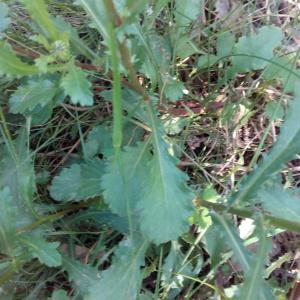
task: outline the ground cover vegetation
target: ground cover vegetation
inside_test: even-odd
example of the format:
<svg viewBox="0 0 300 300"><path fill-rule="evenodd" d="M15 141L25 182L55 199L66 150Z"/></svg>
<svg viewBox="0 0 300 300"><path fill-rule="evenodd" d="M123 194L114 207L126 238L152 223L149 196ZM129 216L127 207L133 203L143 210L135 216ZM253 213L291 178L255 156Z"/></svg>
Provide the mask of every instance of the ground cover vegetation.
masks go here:
<svg viewBox="0 0 300 300"><path fill-rule="evenodd" d="M300 35L299 1L173 0L33 0L1 0L0 6L0 299L87 299L91 300L210 299L300 299L300 290L298 268L300 234L299 162L300 144L300 72L298 68Z"/></svg>

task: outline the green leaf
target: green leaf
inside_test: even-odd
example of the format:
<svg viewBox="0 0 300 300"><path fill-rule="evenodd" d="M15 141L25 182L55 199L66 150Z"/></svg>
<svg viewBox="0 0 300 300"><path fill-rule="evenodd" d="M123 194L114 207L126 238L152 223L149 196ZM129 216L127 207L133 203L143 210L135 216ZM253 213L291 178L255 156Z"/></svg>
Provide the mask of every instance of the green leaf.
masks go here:
<svg viewBox="0 0 300 300"><path fill-rule="evenodd" d="M98 57L97 56L79 36L79 35L75 27L74 27L60 16L56 16L54 20L53 18L54 25L58 28L63 32L68 32L69 36L71 49L72 53L74 53L78 55L82 55L91 60L91 61Z"/></svg>
<svg viewBox="0 0 300 300"><path fill-rule="evenodd" d="M16 244L16 226L15 221L17 217L18 213L18 208L13 203L12 195L11 195L9 187L5 187L0 190L0 253L12 254L14 248Z"/></svg>
<svg viewBox="0 0 300 300"><path fill-rule="evenodd" d="M234 54L237 55L232 57L232 62L234 67L237 72L248 72L254 70L258 70L262 69L267 66L268 60L272 59L273 55L273 50L280 45L283 38L283 34L281 29L277 27L273 26L264 26L258 30L258 34L253 34L249 36L244 36L239 39L234 48ZM239 56L241 54L244 56Z"/></svg>
<svg viewBox="0 0 300 300"><path fill-rule="evenodd" d="M241 240L235 227L222 216L216 213L212 213L211 216L213 220L213 224L218 224L216 225L211 225L213 226L217 226L219 232L219 236L223 239L228 246L229 247L233 250L234 254L234 258L238 261L243 269L246 273L250 271L251 267L251 253L247 250L243 244L243 241Z"/></svg>
<svg viewBox="0 0 300 300"><path fill-rule="evenodd" d="M284 109L281 103L277 103L272 101L273 102L268 102L265 108L266 112L266 114L270 120L274 121L279 119L283 119L284 115Z"/></svg>
<svg viewBox="0 0 300 300"><path fill-rule="evenodd" d="M88 15L89 15L93 22L92 27L96 27L103 36L106 40L108 36L107 26L109 19L107 15L105 13L105 7L103 1L103 0L96 1L92 0L78 0L75 2L77 5L81 5ZM114 0L114 2L117 12L122 14L121 11L125 7L125 3L127 3L123 0Z"/></svg>
<svg viewBox="0 0 300 300"><path fill-rule="evenodd" d="M167 98L172 101L176 101L180 99L183 96L185 87L183 83L175 78L173 78L169 76L169 77L166 78L164 91L166 98Z"/></svg>
<svg viewBox="0 0 300 300"><path fill-rule="evenodd" d="M61 289L60 290L56 290L52 293L51 298L51 300L69 300L70 298L68 296L66 291Z"/></svg>
<svg viewBox="0 0 300 300"><path fill-rule="evenodd" d="M285 92L294 92L296 86L300 81L300 72L297 68L297 63L296 65L295 57L279 57L275 56L265 69L263 73L263 79L270 81L272 80L281 81L283 87Z"/></svg>
<svg viewBox="0 0 300 300"><path fill-rule="evenodd" d="M191 260L185 262L185 256L181 249L181 245L176 241L172 241L170 250L167 257L165 258L164 263L162 267L162 285L167 288L170 288L171 292L174 288L179 291L183 288L183 284L182 277L185 276L193 276L193 269L192 265Z"/></svg>
<svg viewBox="0 0 300 300"><path fill-rule="evenodd" d="M72 64L70 64L68 69L68 73L62 77L61 85L64 89L65 93L70 96L71 101L74 105L79 104L83 106L88 106L93 105L93 95L91 91L91 84L86 77L85 73L79 68Z"/></svg>
<svg viewBox="0 0 300 300"><path fill-rule="evenodd" d="M32 75L38 73L38 69L35 66L27 64L21 61L16 55L11 47L7 42L1 41L0 42L0 75L4 75L8 77L18 78L23 76Z"/></svg>
<svg viewBox="0 0 300 300"><path fill-rule="evenodd" d="M292 221L299 221L300 211L300 198L291 190L287 189L283 189L283 187L276 183L266 183L258 192L258 197L259 201L264 209L268 211L273 216L285 219Z"/></svg>
<svg viewBox="0 0 300 300"><path fill-rule="evenodd" d="M209 68L215 64L218 60L220 58L216 56L211 54L203 54L205 55L201 55L198 60L198 64L197 65L199 69L202 69Z"/></svg>
<svg viewBox="0 0 300 300"><path fill-rule="evenodd" d="M8 17L9 9L9 8L5 3L1 2L0 3L0 32L1 32L5 31L8 27L10 23L10 18Z"/></svg>
<svg viewBox="0 0 300 300"><path fill-rule="evenodd" d="M10 109L12 113L23 113L26 111L32 111L38 106L44 107L51 102L58 90L56 85L52 81L41 79L36 80L32 80L28 82L25 86L19 86L16 92L13 93L9 100Z"/></svg>
<svg viewBox="0 0 300 300"><path fill-rule="evenodd" d="M179 40L176 40L176 45L175 43L176 49L176 55L183 59L188 57L199 51L197 47L193 42L191 38L187 35L183 35Z"/></svg>
<svg viewBox="0 0 300 300"><path fill-rule="evenodd" d="M31 17L36 23L37 26L41 28L42 32L45 36L53 41L57 41L61 39L61 35L59 31L57 30L52 21L48 12L47 7L44 1L45 0L37 0L33 1L29 0L22 0Z"/></svg>
<svg viewBox="0 0 300 300"><path fill-rule="evenodd" d="M261 185L269 179L271 175L277 172L282 168L283 164L292 159L300 150L300 142L299 138L300 132L300 125L299 121L300 109L300 86L296 85L294 100L290 103L285 122L282 126L277 140L270 152L269 152L252 172L252 173L245 177L238 186L238 191L232 194L229 199L229 203L232 204L236 202L242 203L253 198L255 196Z"/></svg>
<svg viewBox="0 0 300 300"><path fill-rule="evenodd" d="M191 22L196 20L197 18L198 17L202 15L205 2L204 0L194 0L186 1L176 0L176 6L175 17L176 23L180 30L180 27L188 26Z"/></svg>
<svg viewBox="0 0 300 300"><path fill-rule="evenodd" d="M32 221L35 211L33 207L33 199L36 188L35 185L35 175L31 155L28 149L27 142L28 136L25 128L19 132L18 137L13 142L13 146L16 155L14 156L6 150L2 149L3 157L0 161L0 188L9 187L12 198L11 206L15 207L17 218L16 216L15 224L17 228L23 226Z"/></svg>
<svg viewBox="0 0 300 300"><path fill-rule="evenodd" d="M114 214L109 211L98 210L93 207L92 208L84 211L82 211L67 218L65 221L66 224L76 224L77 222L91 220L98 228L104 225L108 226L120 232L121 233L128 235L129 233L129 225L127 219L116 214Z"/></svg>
<svg viewBox="0 0 300 300"><path fill-rule="evenodd" d="M69 279L72 283L73 286L77 293L83 296L87 295L88 291L91 286L93 286L99 282L100 277L97 270L91 266L86 264L83 264L78 261L76 261L66 256L63 256L63 260L62 264L64 269L68 272Z"/></svg>
<svg viewBox="0 0 300 300"><path fill-rule="evenodd" d="M210 226L206 232L205 235L205 239L206 249L210 256L211 266L211 268L214 268L221 262L222 258L221 254L226 251L226 244L224 240L219 238L219 234L220 234L218 226Z"/></svg>
<svg viewBox="0 0 300 300"><path fill-rule="evenodd" d="M32 235L21 237L20 239L27 247L29 250L32 256L38 258L38 259L41 263L46 265L50 267L56 267L61 265L62 263L62 258L60 254L57 249L60 243L58 242L48 242L44 239L42 237L36 236Z"/></svg>
<svg viewBox="0 0 300 300"><path fill-rule="evenodd" d="M143 199L140 199L144 183L147 179L146 165L150 158L150 155L147 148L145 148L146 144L141 144L136 147L126 147L121 153L121 165L115 160L113 156L107 165L105 174L102 178L101 186L104 191L104 199L109 205L113 212L126 217L132 215L136 209L137 203Z"/></svg>
<svg viewBox="0 0 300 300"><path fill-rule="evenodd" d="M119 244L114 256L111 267L101 273L101 277L99 281L90 286L88 290L88 296L84 299L89 300L95 300L93 299L105 300L136 299L140 290L142 279L142 275L140 267L144 265L144 258L145 252L148 246L148 243L140 239L128 240L123 241Z"/></svg>
<svg viewBox="0 0 300 300"><path fill-rule="evenodd" d="M102 154L107 157L113 154L112 143L112 139L111 135L110 128L104 125L98 125L100 126L95 126L89 133L86 140L85 144L85 148L86 154L88 158L91 158L99 154Z"/></svg>
<svg viewBox="0 0 300 300"><path fill-rule="evenodd" d="M101 178L103 174L104 167L104 163L98 159L94 159L86 162L87 163L75 164L72 165L68 168L64 168L59 175L54 178L52 184L50 188L50 193L52 198L58 201L78 201L83 200L97 196L101 195L102 189L100 183Z"/></svg>
<svg viewBox="0 0 300 300"><path fill-rule="evenodd" d="M218 58L225 57L231 54L232 54L233 48L235 44L235 38L233 34L231 32L227 31L228 32L224 32L218 35L217 39L217 43L216 47L217 49L217 54Z"/></svg>
<svg viewBox="0 0 300 300"><path fill-rule="evenodd" d="M157 72L156 68L159 68L161 74L165 74L169 72L171 64L171 49L169 41L164 37L160 35L150 32L147 37L147 42L151 52L150 63L150 67L153 68L154 66L154 72Z"/></svg>
<svg viewBox="0 0 300 300"><path fill-rule="evenodd" d="M164 133L159 126L156 117L152 111L152 108L149 103L148 109L152 133L152 139L154 156L149 161L145 169L146 179L142 190L142 194L139 202L137 206L141 213L141 217L142 221L141 226L142 232L151 240L158 244L176 239L183 233L188 230L188 218L192 212L192 203L193 195L186 185L187 176L176 167L176 160L168 152L167 144L162 138Z"/></svg>

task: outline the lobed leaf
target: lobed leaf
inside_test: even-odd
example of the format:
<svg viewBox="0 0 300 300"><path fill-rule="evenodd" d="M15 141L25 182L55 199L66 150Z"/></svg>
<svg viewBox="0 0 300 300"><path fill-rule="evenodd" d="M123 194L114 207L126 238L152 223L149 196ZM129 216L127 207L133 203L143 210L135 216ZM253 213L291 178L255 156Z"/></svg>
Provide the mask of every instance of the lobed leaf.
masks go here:
<svg viewBox="0 0 300 300"><path fill-rule="evenodd" d="M168 154L167 143L162 139L163 133L149 104L148 109L152 132L153 150L154 154L151 160L148 161L145 171L146 175L146 179L144 183L140 200L136 207L140 210L142 223L140 224L143 233L151 240L158 244L176 239L189 228L188 219L192 212L192 203L193 195L186 185L187 176L176 167L176 160Z"/></svg>
<svg viewBox="0 0 300 300"><path fill-rule="evenodd" d="M273 55L273 50L280 45L283 38L282 30L278 27L272 26L264 26L258 30L258 33L253 35L241 37L235 45L233 52L237 56L233 56L232 59L233 66L236 72L246 72L263 69L268 64L268 60L272 59ZM239 56L241 54L244 56ZM257 58L259 57L263 59Z"/></svg>
<svg viewBox="0 0 300 300"><path fill-rule="evenodd" d="M272 183L266 183L257 193L259 204L260 202L261 206L273 216L289 220L298 222L300 214L300 199L293 191L288 189L284 189L280 184Z"/></svg>
<svg viewBox="0 0 300 300"><path fill-rule="evenodd" d="M23 76L33 75L34 74L38 73L38 69L36 66L30 65L21 61L16 55L10 45L6 42L0 40L0 75L4 75L8 77L19 78Z"/></svg>
<svg viewBox="0 0 300 300"><path fill-rule="evenodd" d="M93 105L94 101L93 100L93 95L91 91L91 84L86 77L85 73L79 68L72 64L70 64L68 68L68 73L62 77L61 84L66 94L70 96L70 99L73 104L79 104L83 106L88 106Z"/></svg>
<svg viewBox="0 0 300 300"><path fill-rule="evenodd" d="M140 267L144 265L144 258L145 252L148 246L147 242L143 240L134 238L122 241L118 246L116 251L110 268L102 272L100 280L89 286L88 291L88 296L84 299L89 300L95 300L93 299L105 300L136 299L140 290L142 279L142 275Z"/></svg>
<svg viewBox="0 0 300 300"><path fill-rule="evenodd" d="M51 102L58 91L57 87L52 81L43 79L36 80L31 80L27 84L23 86L19 86L17 90L13 93L9 100L10 110L14 113L24 113L27 111L32 111L38 106L43 107Z"/></svg>
<svg viewBox="0 0 300 300"><path fill-rule="evenodd" d="M71 165L69 168L64 168L59 175L54 178L52 184L50 188L50 193L52 198L58 201L78 201L101 195L102 189L100 184L100 180L104 170L104 163L97 159L93 159L84 163Z"/></svg>
<svg viewBox="0 0 300 300"><path fill-rule="evenodd" d="M35 178L34 169L30 153L27 144L27 134L25 129L21 131L20 130L18 138L13 141L13 148L17 157L15 157L5 149L3 149L3 156L0 162L0 188L8 187L10 191L12 201L9 205L15 208L16 215L15 224L17 228L23 226L32 220L35 213L33 206L33 199L36 188L35 183Z"/></svg>
<svg viewBox="0 0 300 300"><path fill-rule="evenodd" d="M30 252L32 256L38 258L38 259L41 263L46 265L50 267L56 267L61 265L62 263L62 258L60 254L57 249L60 243L58 242L48 242L43 238L40 236L36 236L31 234L31 235L20 238L20 239L26 246Z"/></svg>
<svg viewBox="0 0 300 300"><path fill-rule="evenodd" d="M146 169L147 163L150 159L150 155L144 144L141 144L136 147L126 147L124 151L121 152L121 165L112 157L107 165L105 174L102 178L101 185L104 191L104 199L109 205L112 211L122 216L129 217L136 211L136 207L139 201L142 201L141 196L141 192L147 179L147 173Z"/></svg>
<svg viewBox="0 0 300 300"><path fill-rule="evenodd" d="M217 54L218 58L224 57L230 55L233 51L233 50L235 43L235 38L233 34L231 32L227 31L218 35L217 40L217 44L216 46L217 50Z"/></svg>
<svg viewBox="0 0 300 300"><path fill-rule="evenodd" d="M204 10L204 6L205 4L204 0L191 0L186 2L180 0L176 0L176 7L175 16L176 24L178 25L177 30L185 30L185 26L188 26L192 21L196 21L199 16L201 16Z"/></svg>
<svg viewBox="0 0 300 300"><path fill-rule="evenodd" d="M87 295L89 288L95 284L99 283L99 275L97 270L91 266L86 264L83 264L70 258L66 256L63 256L63 262L62 260L63 268L67 271L69 278L69 279L72 283L74 288L77 292L77 294L83 296Z"/></svg>
<svg viewBox="0 0 300 300"><path fill-rule="evenodd" d="M98 154L102 154L107 157L111 155L113 153L112 148L112 139L111 134L109 130L109 127L102 125L98 125L100 126L95 126L89 133L86 140L85 144L85 148L86 154L88 158L92 158Z"/></svg>

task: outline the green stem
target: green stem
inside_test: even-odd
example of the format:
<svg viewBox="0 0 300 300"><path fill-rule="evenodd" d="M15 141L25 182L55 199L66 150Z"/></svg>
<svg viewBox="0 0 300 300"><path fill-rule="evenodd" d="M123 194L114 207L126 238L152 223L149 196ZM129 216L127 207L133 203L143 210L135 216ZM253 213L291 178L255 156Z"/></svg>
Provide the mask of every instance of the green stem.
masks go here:
<svg viewBox="0 0 300 300"><path fill-rule="evenodd" d="M122 143L122 115L121 92L121 76L119 67L120 65L120 61L118 53L118 43L117 38L114 27L112 17L110 21L107 25L108 34L108 45L111 58L112 69L113 75L113 97L112 101L113 105L113 135L112 137L113 141L113 145L115 152L116 157L119 157ZM112 14L111 7L112 3L108 0L103 0L106 10L107 15L111 16Z"/></svg>
<svg viewBox="0 0 300 300"><path fill-rule="evenodd" d="M227 206L223 204L210 202L202 199L197 199L197 203L201 206L211 209L212 209L218 212L226 212L246 218L254 218L256 212L250 209L234 207L232 206L228 208ZM265 212L261 212L265 220L270 224L276 227L277 227L291 231L298 232L300 232L300 222L291 221L286 219L281 218L269 215Z"/></svg>

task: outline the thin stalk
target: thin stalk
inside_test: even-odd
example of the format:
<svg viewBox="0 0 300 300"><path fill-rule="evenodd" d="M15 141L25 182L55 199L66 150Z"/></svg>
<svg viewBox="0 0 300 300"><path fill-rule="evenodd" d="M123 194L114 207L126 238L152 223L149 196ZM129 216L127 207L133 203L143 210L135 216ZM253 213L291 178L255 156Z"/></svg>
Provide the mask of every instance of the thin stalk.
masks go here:
<svg viewBox="0 0 300 300"><path fill-rule="evenodd" d="M13 159L17 164L18 161L18 156L15 149L10 133L8 128L7 125L4 114L3 113L2 107L0 105L0 120L2 124L0 127L1 134L2 134L6 144Z"/></svg>
<svg viewBox="0 0 300 300"><path fill-rule="evenodd" d="M121 82L120 65L120 61L118 53L118 43L117 38L113 24L111 20L107 25L108 34L109 34L108 40L108 44L111 60L113 76L113 97L112 101L113 107L113 136L112 136L115 153L116 158L120 156L121 147L122 143L122 116L121 93ZM111 16L112 12L111 11L111 5L113 5L109 0L103 0L106 9L106 13Z"/></svg>
<svg viewBox="0 0 300 300"><path fill-rule="evenodd" d="M114 151L116 167L120 173L122 179L122 183L124 187L124 197L126 200L126 210L129 227L130 236L133 236L132 211L130 204L128 192L128 179L124 171L124 163L121 154L121 148L123 140L123 134L122 129L123 121L121 97L121 80L119 50L123 53L121 56L130 55L126 46L124 51L124 49L118 41L115 29L122 24L122 20L115 8L114 3L110 0L103 0L106 12L110 19L107 25L107 30L108 34L107 41L111 59L113 78L113 97L112 101L113 107L113 131L112 136Z"/></svg>
<svg viewBox="0 0 300 300"><path fill-rule="evenodd" d="M245 208L241 208L232 206L228 208L227 206L223 204L210 202L202 199L197 199L197 202L199 206L201 206L212 209L218 212L227 212L241 217L248 218L254 218L256 212L250 209ZM276 227L277 227L291 231L298 232L300 232L300 222L291 221L286 219L281 218L270 215L264 212L261 212L265 220L270 224Z"/></svg>

